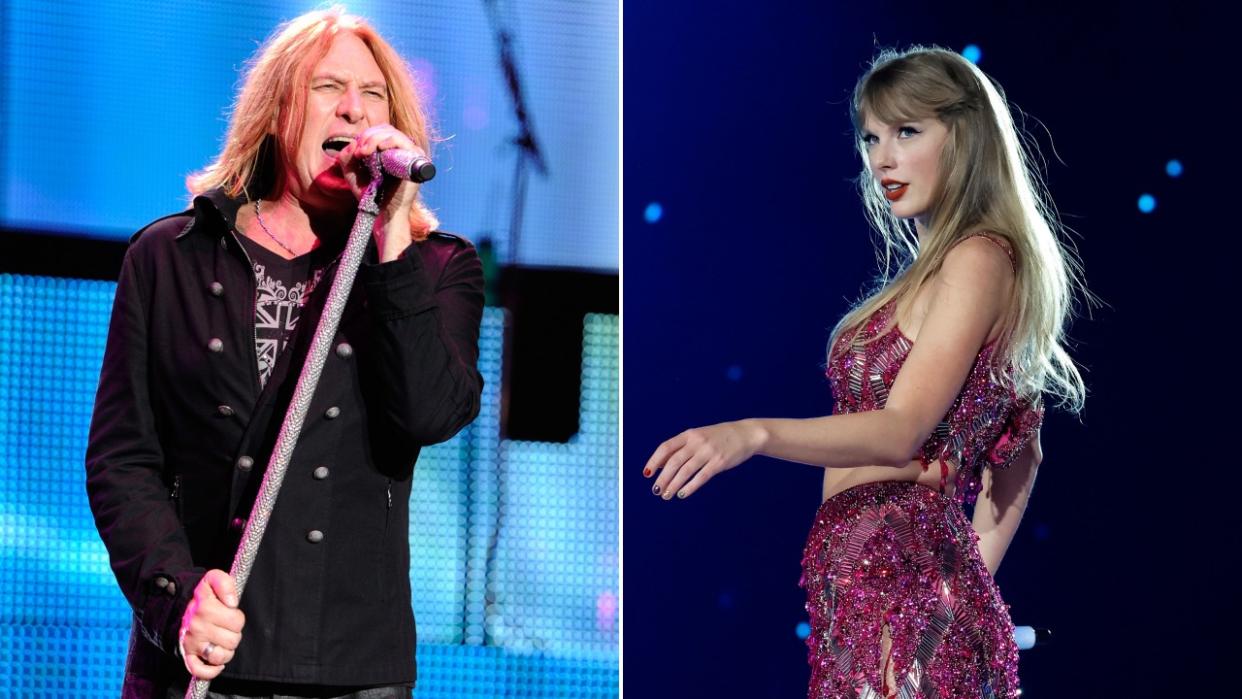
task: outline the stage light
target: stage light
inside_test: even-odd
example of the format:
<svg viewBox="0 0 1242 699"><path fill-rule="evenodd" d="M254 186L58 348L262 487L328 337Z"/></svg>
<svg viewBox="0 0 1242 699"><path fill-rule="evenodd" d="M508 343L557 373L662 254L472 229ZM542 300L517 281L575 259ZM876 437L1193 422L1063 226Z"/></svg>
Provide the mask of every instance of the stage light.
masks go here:
<svg viewBox="0 0 1242 699"><path fill-rule="evenodd" d="M653 224L659 221L662 217L663 212L661 204L657 202L652 202L647 205L644 213L644 217L647 223Z"/></svg>

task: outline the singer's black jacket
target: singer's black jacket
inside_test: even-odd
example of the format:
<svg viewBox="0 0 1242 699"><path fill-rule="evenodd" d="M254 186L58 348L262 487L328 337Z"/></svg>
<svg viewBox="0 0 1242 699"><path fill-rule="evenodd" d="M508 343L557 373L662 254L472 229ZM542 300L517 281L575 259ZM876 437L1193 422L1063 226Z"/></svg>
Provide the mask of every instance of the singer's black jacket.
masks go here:
<svg viewBox="0 0 1242 699"><path fill-rule="evenodd" d="M393 262L378 265L373 241L358 276L240 606L247 617L241 647L221 677L289 683L352 686L413 683L415 635L409 588L408 507L412 472L421 447L448 439L478 415L482 379L476 368L483 299L482 267L471 244L453 235L434 233ZM169 683L184 685L187 676L175 649L180 619L196 584L208 568L228 570L337 266L333 265L302 312L297 335L279 360L264 389L260 388L254 338L255 278L234 226L238 203L217 192L197 197L189 211L154 221L132 238L118 283L86 454L88 498L119 585L135 611L124 695L162 697Z"/></svg>

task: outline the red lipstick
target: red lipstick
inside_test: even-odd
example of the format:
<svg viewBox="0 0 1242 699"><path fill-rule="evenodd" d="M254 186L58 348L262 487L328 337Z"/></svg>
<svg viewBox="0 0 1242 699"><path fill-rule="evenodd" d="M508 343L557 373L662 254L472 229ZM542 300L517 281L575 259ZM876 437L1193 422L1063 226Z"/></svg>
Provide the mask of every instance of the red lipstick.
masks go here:
<svg viewBox="0 0 1242 699"><path fill-rule="evenodd" d="M881 181L881 185L884 190L884 195L890 202L894 202L900 199L904 194L908 188L908 183L903 183L887 178ZM888 190L889 185L898 185L902 185Z"/></svg>

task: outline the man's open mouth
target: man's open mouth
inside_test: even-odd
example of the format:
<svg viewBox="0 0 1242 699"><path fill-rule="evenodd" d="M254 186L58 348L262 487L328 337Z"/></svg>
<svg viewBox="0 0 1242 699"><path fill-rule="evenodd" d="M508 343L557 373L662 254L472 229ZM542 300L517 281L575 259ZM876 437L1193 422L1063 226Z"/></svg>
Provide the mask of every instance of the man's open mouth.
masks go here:
<svg viewBox="0 0 1242 699"><path fill-rule="evenodd" d="M323 142L322 148L326 154L332 157L339 157L340 152L355 140L351 137L347 136L331 136Z"/></svg>

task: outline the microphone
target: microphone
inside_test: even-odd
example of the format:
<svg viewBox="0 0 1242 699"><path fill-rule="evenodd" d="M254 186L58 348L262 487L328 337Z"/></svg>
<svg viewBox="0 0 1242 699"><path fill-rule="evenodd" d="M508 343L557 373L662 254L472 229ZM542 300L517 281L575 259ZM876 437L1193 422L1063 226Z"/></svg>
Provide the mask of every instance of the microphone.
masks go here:
<svg viewBox="0 0 1242 699"><path fill-rule="evenodd" d="M434 178L436 174L436 168L430 159L413 151L404 149L388 149L376 152L372 156L372 171L378 169L389 176L418 183L424 183Z"/></svg>

